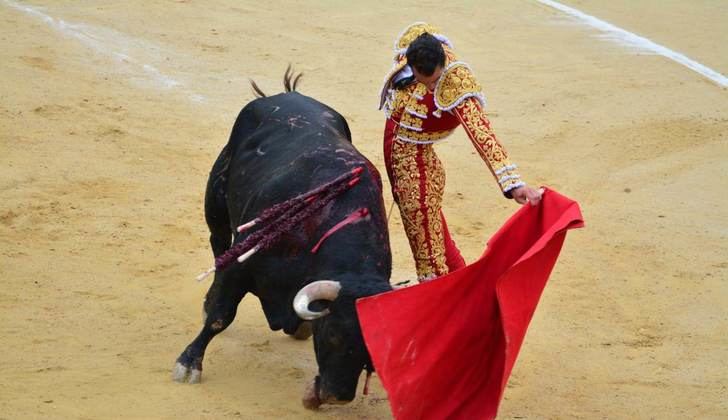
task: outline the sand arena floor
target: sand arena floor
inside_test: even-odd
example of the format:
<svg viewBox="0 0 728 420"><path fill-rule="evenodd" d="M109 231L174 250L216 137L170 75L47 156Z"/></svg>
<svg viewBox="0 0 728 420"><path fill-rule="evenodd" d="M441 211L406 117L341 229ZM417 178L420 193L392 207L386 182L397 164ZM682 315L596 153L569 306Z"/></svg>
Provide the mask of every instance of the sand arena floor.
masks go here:
<svg viewBox="0 0 728 420"><path fill-rule="evenodd" d="M536 1L440 2L349 2L129 1L0 1L0 274L0 337L3 353L3 379L0 383L0 418L102 418L389 419L387 397L376 379L370 396L358 396L351 405L308 412L300 404L301 391L316 371L311 342L296 342L268 328L256 299L243 300L235 323L209 346L202 385L181 385L171 381L172 362L200 328L200 307L207 285L194 283L194 276L211 263L201 205L207 173L241 107L253 98L247 79L253 77L266 92L280 92L282 73L289 62L305 73L300 91L332 106L348 118L356 145L383 171L380 147L383 116L375 109L381 81L390 64L392 41L404 26L419 19L439 24L484 85L494 128L531 185L549 185L580 202L588 227L570 234L532 324L501 406L501 418L719 418L728 416L728 197L728 90L665 57L636 52L597 36L597 32ZM568 4L682 53L724 75L728 73L728 4L719 1L583 0ZM517 207L501 197L494 182L461 130L437 149L449 172L445 212L459 245L470 262L481 253L485 241ZM395 282L411 277L413 268L399 218L391 219Z"/></svg>

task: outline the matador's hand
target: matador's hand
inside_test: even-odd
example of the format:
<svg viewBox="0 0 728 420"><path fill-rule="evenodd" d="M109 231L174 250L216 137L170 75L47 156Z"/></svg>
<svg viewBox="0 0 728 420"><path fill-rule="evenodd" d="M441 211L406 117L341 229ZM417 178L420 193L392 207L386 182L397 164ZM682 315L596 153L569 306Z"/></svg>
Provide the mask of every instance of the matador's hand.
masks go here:
<svg viewBox="0 0 728 420"><path fill-rule="evenodd" d="M537 205L540 201L544 190L542 189L537 190L533 188L526 186L522 186L511 190L511 196L520 204L524 204L528 202L533 206Z"/></svg>

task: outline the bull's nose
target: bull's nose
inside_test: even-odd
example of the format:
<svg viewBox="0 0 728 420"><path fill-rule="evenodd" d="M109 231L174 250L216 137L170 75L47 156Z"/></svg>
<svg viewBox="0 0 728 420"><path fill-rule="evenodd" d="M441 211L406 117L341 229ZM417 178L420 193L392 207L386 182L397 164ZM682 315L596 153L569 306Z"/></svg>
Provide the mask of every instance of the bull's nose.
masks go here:
<svg viewBox="0 0 728 420"><path fill-rule="evenodd" d="M320 376L316 376L307 386L303 394L302 402L305 408L313 410L318 409L323 404L341 405L349 403L353 400L353 392L351 398L347 398L347 396L338 396L328 390Z"/></svg>
<svg viewBox="0 0 728 420"><path fill-rule="evenodd" d="M325 399L322 399L322 404L329 404L342 405L350 403L353 400L342 399L338 399L334 396L330 396Z"/></svg>
<svg viewBox="0 0 728 420"><path fill-rule="evenodd" d="M305 409L315 410L322 404L322 400L319 397L319 392L317 382L318 376L308 384L306 388L302 399L302 403Z"/></svg>
<svg viewBox="0 0 728 420"><path fill-rule="evenodd" d="M354 392L352 392L350 397L347 392L343 394L331 392L325 384L321 382L318 392L318 397L322 404L336 404L340 405L350 403L354 398Z"/></svg>

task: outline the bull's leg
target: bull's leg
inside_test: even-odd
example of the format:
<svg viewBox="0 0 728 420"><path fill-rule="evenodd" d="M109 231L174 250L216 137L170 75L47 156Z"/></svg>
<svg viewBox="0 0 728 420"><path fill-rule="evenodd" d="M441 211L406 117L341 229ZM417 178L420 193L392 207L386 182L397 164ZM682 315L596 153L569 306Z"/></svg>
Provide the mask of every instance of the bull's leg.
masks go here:
<svg viewBox="0 0 728 420"><path fill-rule="evenodd" d="M242 288L239 279L229 273L216 273L216 277L207 294L204 308L206 313L202 330L199 334L186 348L177 359L173 374L173 379L178 382L199 383L201 378L202 366L205 351L212 338L227 328L234 320L238 305L247 292Z"/></svg>

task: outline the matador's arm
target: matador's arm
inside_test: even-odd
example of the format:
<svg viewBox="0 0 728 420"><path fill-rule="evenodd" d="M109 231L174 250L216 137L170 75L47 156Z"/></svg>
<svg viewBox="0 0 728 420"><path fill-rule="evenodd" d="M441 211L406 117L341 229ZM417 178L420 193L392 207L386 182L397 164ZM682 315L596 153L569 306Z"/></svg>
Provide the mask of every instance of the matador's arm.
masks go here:
<svg viewBox="0 0 728 420"><path fill-rule="evenodd" d="M496 179L505 197L512 198L510 192L514 189L525 185L516 169L516 165L510 162L507 152L499 142L491 129L489 121L479 101L474 96L465 99L453 110L479 154L485 162Z"/></svg>
<svg viewBox="0 0 728 420"><path fill-rule="evenodd" d="M484 100L481 87L474 77L470 69L465 63L457 62L450 64L444 71L435 90L435 104L440 110L453 112L457 117L471 141L497 181L505 197L512 198L512 190L525 185L516 171L516 166L509 161L507 153L495 136L483 108Z"/></svg>

